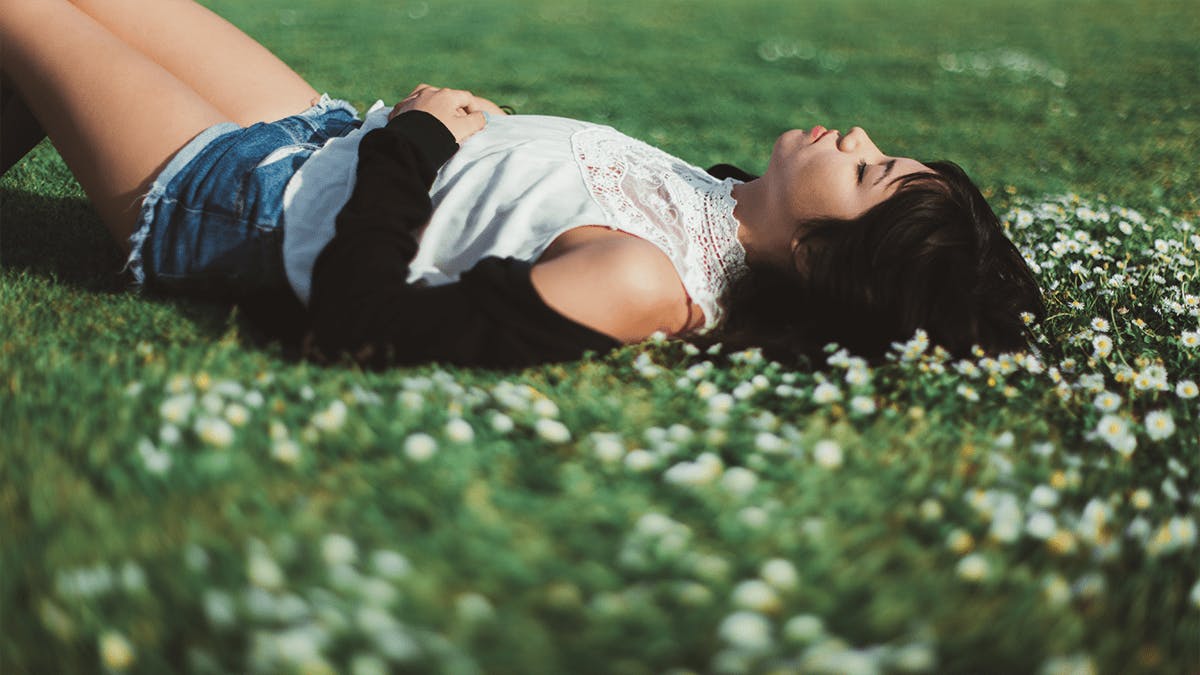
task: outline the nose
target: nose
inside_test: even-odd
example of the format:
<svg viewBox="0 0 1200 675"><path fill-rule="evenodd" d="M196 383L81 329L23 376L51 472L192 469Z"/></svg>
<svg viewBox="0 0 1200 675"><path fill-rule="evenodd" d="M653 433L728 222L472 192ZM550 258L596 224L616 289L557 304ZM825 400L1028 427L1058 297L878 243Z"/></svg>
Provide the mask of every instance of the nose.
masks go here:
<svg viewBox="0 0 1200 675"><path fill-rule="evenodd" d="M873 151L877 153L877 149L867 133L863 128L856 126L850 129L850 131L839 139L838 147L841 151L850 153L859 152L869 152Z"/></svg>

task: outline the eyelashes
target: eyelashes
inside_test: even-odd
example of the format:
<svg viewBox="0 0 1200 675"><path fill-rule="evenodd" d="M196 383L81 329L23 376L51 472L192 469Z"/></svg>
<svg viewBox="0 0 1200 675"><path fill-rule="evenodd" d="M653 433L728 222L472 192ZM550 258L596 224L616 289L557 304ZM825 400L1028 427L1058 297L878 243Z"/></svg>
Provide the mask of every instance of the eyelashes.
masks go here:
<svg viewBox="0 0 1200 675"><path fill-rule="evenodd" d="M863 181L867 164L865 160L860 160L857 166L857 182L860 186Z"/></svg>

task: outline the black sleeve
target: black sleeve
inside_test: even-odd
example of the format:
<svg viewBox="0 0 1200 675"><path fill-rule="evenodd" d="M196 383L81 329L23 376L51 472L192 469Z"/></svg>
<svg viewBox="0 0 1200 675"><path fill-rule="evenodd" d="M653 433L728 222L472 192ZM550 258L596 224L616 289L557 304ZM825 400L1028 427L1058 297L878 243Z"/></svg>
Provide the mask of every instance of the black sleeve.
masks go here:
<svg viewBox="0 0 1200 675"><path fill-rule="evenodd" d="M435 361L467 366L512 367L578 359L587 351L605 352L621 345L619 341L564 317L543 302L530 281L531 263L510 258L487 257L462 275L457 282L432 287L407 284L408 268L418 249L417 231L427 223L433 209L428 192L439 168L458 148L450 132L431 114L410 110L364 136L360 146L355 188L337 218L335 236L315 260L309 309L316 346L328 357L347 352L362 364L377 367Z"/></svg>

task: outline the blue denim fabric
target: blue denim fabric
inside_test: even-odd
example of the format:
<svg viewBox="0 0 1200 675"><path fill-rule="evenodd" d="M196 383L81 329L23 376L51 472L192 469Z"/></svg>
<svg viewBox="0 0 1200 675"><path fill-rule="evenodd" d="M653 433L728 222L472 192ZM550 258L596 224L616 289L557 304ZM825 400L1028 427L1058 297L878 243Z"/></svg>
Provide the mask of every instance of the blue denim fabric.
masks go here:
<svg viewBox="0 0 1200 675"><path fill-rule="evenodd" d="M269 123L257 123L245 128L230 122L210 127L183 147L159 174L143 202L138 226L130 238L131 252L125 268L132 273L135 285L158 291L231 299L273 290L288 289L282 258L284 188L297 169L329 139L348 134L362 125L354 108L348 103L322 96L320 102L302 113Z"/></svg>

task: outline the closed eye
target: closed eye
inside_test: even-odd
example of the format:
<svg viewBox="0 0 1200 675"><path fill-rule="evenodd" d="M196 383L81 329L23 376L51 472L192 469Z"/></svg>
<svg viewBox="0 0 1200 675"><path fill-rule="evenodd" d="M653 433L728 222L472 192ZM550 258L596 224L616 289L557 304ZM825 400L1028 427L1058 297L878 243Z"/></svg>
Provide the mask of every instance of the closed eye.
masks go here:
<svg viewBox="0 0 1200 675"><path fill-rule="evenodd" d="M857 166L857 184L861 185L863 181L867 164L865 160L860 160Z"/></svg>

